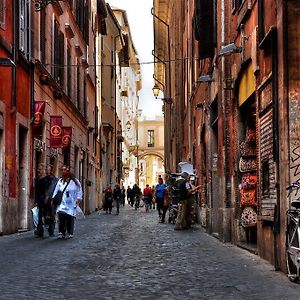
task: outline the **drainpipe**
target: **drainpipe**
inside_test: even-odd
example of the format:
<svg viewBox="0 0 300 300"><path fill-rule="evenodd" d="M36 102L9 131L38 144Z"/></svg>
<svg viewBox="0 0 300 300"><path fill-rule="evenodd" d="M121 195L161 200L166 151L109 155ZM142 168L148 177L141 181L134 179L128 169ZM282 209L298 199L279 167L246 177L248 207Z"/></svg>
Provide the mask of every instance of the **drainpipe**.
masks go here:
<svg viewBox="0 0 300 300"><path fill-rule="evenodd" d="M13 37L12 52L12 58L15 63L16 63L16 48L15 48L17 44L16 24L17 8L16 1L14 0L12 2L13 17L12 23L12 33ZM13 67L12 70L12 84L11 103L11 113L14 113L16 109L16 67Z"/></svg>

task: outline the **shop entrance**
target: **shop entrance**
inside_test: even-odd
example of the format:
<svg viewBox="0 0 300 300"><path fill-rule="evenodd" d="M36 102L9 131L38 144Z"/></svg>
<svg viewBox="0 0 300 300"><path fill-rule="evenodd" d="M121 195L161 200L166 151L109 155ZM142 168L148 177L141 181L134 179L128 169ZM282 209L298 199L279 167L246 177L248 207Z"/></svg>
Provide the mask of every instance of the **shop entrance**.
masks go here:
<svg viewBox="0 0 300 300"><path fill-rule="evenodd" d="M255 96L253 95L240 107L239 112L239 134L238 132L239 140L239 196L238 211L239 221L238 219L239 227L239 242L248 244L250 246L256 247L257 239L257 162L256 151L257 147L256 136L256 109Z"/></svg>

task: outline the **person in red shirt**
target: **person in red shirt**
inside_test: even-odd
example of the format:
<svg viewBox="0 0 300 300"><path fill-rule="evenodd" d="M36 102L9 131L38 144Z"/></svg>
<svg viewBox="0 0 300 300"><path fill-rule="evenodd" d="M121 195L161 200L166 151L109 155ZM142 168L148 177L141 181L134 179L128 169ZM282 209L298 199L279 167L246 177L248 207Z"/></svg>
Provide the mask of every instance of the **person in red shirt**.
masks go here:
<svg viewBox="0 0 300 300"><path fill-rule="evenodd" d="M152 190L150 186L149 188L149 184L146 184L146 186L143 191L144 202L145 202L146 207L146 211L148 211L151 203L152 201Z"/></svg>

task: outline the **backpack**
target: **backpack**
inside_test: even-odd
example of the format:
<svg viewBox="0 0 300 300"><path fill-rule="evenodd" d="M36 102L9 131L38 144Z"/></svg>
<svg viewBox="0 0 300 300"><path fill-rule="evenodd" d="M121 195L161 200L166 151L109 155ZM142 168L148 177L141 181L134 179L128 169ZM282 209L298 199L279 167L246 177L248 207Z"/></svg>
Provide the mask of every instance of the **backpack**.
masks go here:
<svg viewBox="0 0 300 300"><path fill-rule="evenodd" d="M174 183L171 188L171 197L176 201L174 202L181 201L187 199L188 195L188 191L186 187L186 182L184 179L180 178L174 182Z"/></svg>

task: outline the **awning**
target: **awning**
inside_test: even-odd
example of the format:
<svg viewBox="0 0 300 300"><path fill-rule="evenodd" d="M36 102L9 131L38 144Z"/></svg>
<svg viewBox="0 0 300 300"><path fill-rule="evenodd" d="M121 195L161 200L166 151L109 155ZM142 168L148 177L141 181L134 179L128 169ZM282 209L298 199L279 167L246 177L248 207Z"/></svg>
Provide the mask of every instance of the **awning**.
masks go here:
<svg viewBox="0 0 300 300"><path fill-rule="evenodd" d="M242 75L239 86L238 101L240 107L255 91L256 85L256 79L254 75L253 68L252 64L250 64L245 70Z"/></svg>

